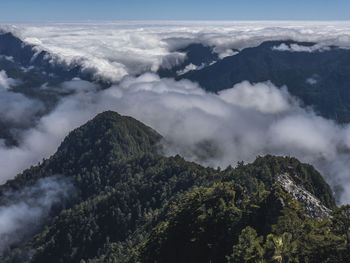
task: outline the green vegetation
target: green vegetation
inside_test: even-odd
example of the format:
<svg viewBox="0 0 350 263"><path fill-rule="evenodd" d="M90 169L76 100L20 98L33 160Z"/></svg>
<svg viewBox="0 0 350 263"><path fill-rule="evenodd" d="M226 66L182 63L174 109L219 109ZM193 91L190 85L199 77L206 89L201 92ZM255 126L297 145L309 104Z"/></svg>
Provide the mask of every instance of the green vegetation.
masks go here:
<svg viewBox="0 0 350 263"><path fill-rule="evenodd" d="M75 191L67 208L60 211L53 211L51 220L31 237L11 245L5 252L1 262L62 263L173 262L346 262L349 249L349 205L337 209L331 191L320 175L312 166L300 163L296 158L267 156L257 158L255 162L246 165L239 163L236 168L229 167L225 170L206 168L177 156L167 157L158 154L162 137L152 129L129 117L125 117L113 112L105 112L69 134L54 155L37 166L29 169L0 187L0 202L4 202L2 196L9 190L19 190L34 184L40 178L61 174L73 180ZM305 207L282 189L275 179L282 173L288 173L295 182L318 198L323 205L333 210L333 218L313 218L305 213Z"/></svg>

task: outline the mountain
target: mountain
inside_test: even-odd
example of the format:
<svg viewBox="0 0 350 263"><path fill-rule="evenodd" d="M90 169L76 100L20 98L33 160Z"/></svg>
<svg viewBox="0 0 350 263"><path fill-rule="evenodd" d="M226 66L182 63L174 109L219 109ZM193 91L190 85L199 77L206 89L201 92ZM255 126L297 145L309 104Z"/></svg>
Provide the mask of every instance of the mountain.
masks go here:
<svg viewBox="0 0 350 263"><path fill-rule="evenodd" d="M0 53L2 57L1 62L10 68L12 66L14 71L16 66L22 68L22 73L26 73L26 71L31 71L41 76L43 80L56 81L60 82L64 80L69 80L82 74L81 71L81 66L77 64L69 66L55 58L55 55L49 53L49 52L42 50L35 46L24 42L12 33L8 32L0 32ZM8 63L5 64L6 60Z"/></svg>
<svg viewBox="0 0 350 263"><path fill-rule="evenodd" d="M94 81L92 73L87 73L82 70L82 66L77 62L69 65L60 60L54 55L46 51L38 49L38 47L26 43L12 33L0 31L0 74L4 75L15 84L3 91L0 84L0 96L9 103L17 103L23 105L29 103L34 104L38 108L32 116L29 116L25 122L9 120L0 115L0 139L5 139L5 143L9 146L16 145L18 138L16 130L24 130L33 127L40 118L54 109L60 99L65 96L73 94L74 90L67 89L61 85L65 82L76 78L89 81ZM104 87L109 84L100 82L101 86ZM34 111L32 108L26 112Z"/></svg>
<svg viewBox="0 0 350 263"><path fill-rule="evenodd" d="M218 55L213 51L212 47L205 46L201 44L190 44L185 47L173 51L178 52L186 54L186 56L183 62L171 68L162 67L158 70L157 74L161 77L172 77L174 78L191 70L196 69L200 69L210 65L220 59L219 58Z"/></svg>
<svg viewBox="0 0 350 263"><path fill-rule="evenodd" d="M224 170L207 168L185 160L181 156L166 157L161 154L163 137L149 127L134 119L109 111L100 114L86 124L70 133L62 143L55 154L38 165L30 168L0 187L0 203L2 207L9 206L9 193L34 192L26 190L35 187L41 180L59 176L68 182L62 189L71 188L64 206L57 201L44 213L46 218L41 226L21 238L6 244L1 262L66 262L78 262L256 262L260 258L272 263L280 248L274 245L276 240L285 240L283 256L306 262L336 262L345 262L346 249L344 233L333 231L333 222L330 216L337 210L331 190L322 177L312 166L300 163L296 158L271 156L259 157L251 164L239 163L236 168L229 167ZM250 261L247 253L251 253L255 261ZM41 194L34 190L36 196ZM242 248L249 245L249 249Z"/></svg>
<svg viewBox="0 0 350 263"><path fill-rule="evenodd" d="M350 121L350 92L349 88L350 84L350 50L338 48L333 46L321 49L317 49L316 43L288 41L266 41L256 47L248 48L244 49L234 56L230 56L218 61L214 64L197 70L190 71L177 77L177 79L189 79L198 83L205 89L212 92L217 92L221 90L232 88L237 83L247 80L253 83L270 81L279 87L286 85L291 94L301 99L304 104L308 106L313 106L317 113L327 118L335 120L342 123Z"/></svg>
<svg viewBox="0 0 350 263"><path fill-rule="evenodd" d="M36 92L36 89L46 83L52 85L70 80L76 77L80 77L84 79L91 79L92 76L82 74L82 68L78 63L70 65L60 61L54 55L35 46L26 43L16 36L9 32L0 32L0 69L6 71L8 76L15 79L21 79L23 83L20 85L16 86L15 91L21 92L29 96L38 95L40 94Z"/></svg>

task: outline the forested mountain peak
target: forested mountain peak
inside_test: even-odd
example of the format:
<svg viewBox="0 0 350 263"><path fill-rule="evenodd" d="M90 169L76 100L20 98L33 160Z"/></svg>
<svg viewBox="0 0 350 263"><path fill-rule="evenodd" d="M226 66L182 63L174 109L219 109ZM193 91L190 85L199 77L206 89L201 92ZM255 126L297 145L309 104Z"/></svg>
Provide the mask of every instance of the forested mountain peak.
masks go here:
<svg viewBox="0 0 350 263"><path fill-rule="evenodd" d="M138 155L148 152L154 152L156 145L162 137L154 130L140 122L130 117L122 116L115 112L107 111L98 115L92 120L69 134L58 149L56 156L69 160L79 160L79 162L87 162L92 159L102 161L111 158L119 160L117 161L125 160L131 157L135 158Z"/></svg>
<svg viewBox="0 0 350 263"><path fill-rule="evenodd" d="M328 246L327 240L341 240L342 236L336 238L327 225L321 227L317 225L329 219L319 219L317 215L312 218L308 214L314 208L298 198L298 193L310 198L330 213L336 205L330 189L321 176L311 165L304 164L291 157L264 156L249 164L239 162L236 168L228 167L223 170L202 167L179 156L165 157L157 153L156 148L162 137L153 129L130 117L123 116L107 110L68 135L54 155L40 164L25 171L0 189L2 204L6 205L9 188L14 193L33 187L43 178L55 178L58 174L67 179L63 187L71 189L64 206L57 205L57 201L44 213L46 217L45 224L36 228L31 235L27 235L10 243L8 247L2 247L4 252L3 262L57 263L106 262L224 262L234 260L241 238L250 238L246 233L254 234L260 248L259 257L273 260L273 255L277 248L270 247L269 238L281 238L287 235L294 247L300 249L310 244L308 250L292 252L294 257L311 258L310 262L320 262L316 256L336 255L334 251L343 247L342 243L335 247ZM288 191L280 177L287 173L295 191ZM290 236L296 225L301 228L295 235ZM323 254L318 254L319 246L325 246ZM179 250L184 251L177 257L172 257ZM316 231L327 231L326 236Z"/></svg>

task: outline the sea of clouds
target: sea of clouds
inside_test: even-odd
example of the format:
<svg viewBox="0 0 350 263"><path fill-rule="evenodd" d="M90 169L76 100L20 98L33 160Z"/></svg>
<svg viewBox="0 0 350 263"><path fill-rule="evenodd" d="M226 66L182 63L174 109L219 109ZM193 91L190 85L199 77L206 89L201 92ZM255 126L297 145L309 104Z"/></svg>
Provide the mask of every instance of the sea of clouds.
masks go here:
<svg viewBox="0 0 350 263"><path fill-rule="evenodd" d="M340 125L316 115L312 109L301 107L299 101L288 93L288 87L277 87L271 82L253 84L248 82L242 82L229 89L216 94L208 93L196 84L187 80L160 79L155 73L160 66L171 67L184 60L185 55L175 50L191 43L200 43L213 46L215 51L222 57L233 54L233 50L257 45L266 40L285 40L312 41L317 42L317 49L331 45L338 45L344 48L350 48L350 23L342 22L298 22L154 22L118 22L106 23L47 24L41 25L34 24L7 26L10 30L26 41L37 45L38 50L45 49L53 54L52 59L72 63L81 63L86 71L95 72L95 77L109 80L112 84L109 88L102 90L98 88L98 84L76 79L51 88L63 88L75 91L72 95L62 98L57 107L51 112L40 119L33 128L23 131L20 136L20 145L10 148L0 145L1 182L13 177L24 169L53 154L64 137L71 131L104 110L111 110L134 117L155 129L165 137L165 151L166 155L181 154L188 160L197 161L204 165L225 167L240 160L253 161L257 155L271 154L294 156L305 162L313 164L322 174L334 189L345 189L338 193L339 203L350 203L350 176L349 172L350 150L350 125ZM3 93L11 93L10 86L16 84L2 72ZM291 50L282 50L286 52L296 52L295 47Z"/></svg>
<svg viewBox="0 0 350 263"><path fill-rule="evenodd" d="M82 64L85 70L95 73L99 77L113 81L119 81L128 74L139 74L148 71L156 71L160 66L171 67L183 61L185 54L175 51L192 43L200 43L214 47L215 52L219 54L220 58L235 54L235 50L242 50L243 48L256 46L267 40L284 40L307 41L318 43L317 50L330 45L335 45L345 48L350 48L350 22L310 22L304 21L296 22L280 21L232 22L198 21L182 22L160 21L156 22L148 21L133 21L135 22L67 23L21 24L1 26L5 31L14 32L27 42L37 46L38 50L43 49L49 51L54 55L53 60L63 61L68 64L75 63Z"/></svg>

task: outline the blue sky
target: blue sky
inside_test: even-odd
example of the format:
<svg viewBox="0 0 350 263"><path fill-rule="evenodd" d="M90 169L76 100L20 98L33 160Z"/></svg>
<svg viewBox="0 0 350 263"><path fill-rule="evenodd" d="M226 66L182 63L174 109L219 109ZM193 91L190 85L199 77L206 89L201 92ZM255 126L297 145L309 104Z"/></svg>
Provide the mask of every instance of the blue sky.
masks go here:
<svg viewBox="0 0 350 263"><path fill-rule="evenodd" d="M279 0L219 0L215 1L201 0L179 0L175 1L159 0L128 0L124 1L116 0L1 0L0 5L0 21L7 22L44 21L70 21L93 20L350 20L350 0L291 0L287 1Z"/></svg>

